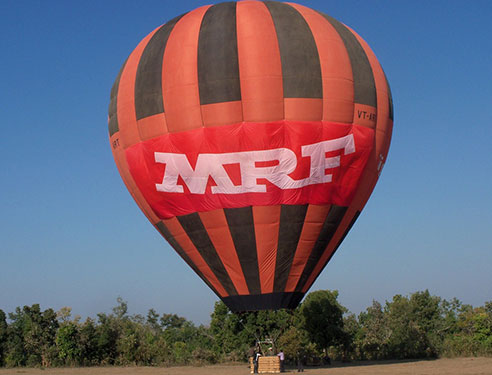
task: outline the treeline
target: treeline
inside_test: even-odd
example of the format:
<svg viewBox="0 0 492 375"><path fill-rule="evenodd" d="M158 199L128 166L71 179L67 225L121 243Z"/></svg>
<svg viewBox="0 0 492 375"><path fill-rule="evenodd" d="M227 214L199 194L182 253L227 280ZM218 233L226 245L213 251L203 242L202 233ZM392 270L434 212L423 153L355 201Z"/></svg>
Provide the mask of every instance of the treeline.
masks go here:
<svg viewBox="0 0 492 375"><path fill-rule="evenodd" d="M70 308L63 308L56 313L53 309L41 310L38 304L17 309L7 315L0 309L0 366L12 367L19 366L65 366L136 365L164 366L213 363L245 360L249 349L258 341L266 342L261 349L284 350L288 362L300 357L309 364L317 364L328 357L343 360L429 358L441 356L467 356L492 355L492 301L476 309L455 299L448 301L424 291L405 296L397 295L383 305L376 301L357 317L337 302L338 292L325 290L311 292L296 310L263 311L234 314L221 302L216 302L209 326L197 325L175 314L160 314L151 308L146 315L128 315L127 303L120 298L110 314L100 313L96 319L89 318L82 322L80 317L72 317Z"/></svg>

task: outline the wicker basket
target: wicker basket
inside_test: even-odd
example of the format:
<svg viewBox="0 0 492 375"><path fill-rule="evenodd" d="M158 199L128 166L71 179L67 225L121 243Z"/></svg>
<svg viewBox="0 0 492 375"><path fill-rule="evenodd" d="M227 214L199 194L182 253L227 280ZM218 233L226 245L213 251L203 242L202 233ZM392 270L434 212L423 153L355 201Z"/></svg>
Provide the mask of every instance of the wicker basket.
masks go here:
<svg viewBox="0 0 492 375"><path fill-rule="evenodd" d="M258 369L258 373L280 373L280 361L278 356L262 356L259 358ZM250 365L251 373L254 373L254 365L253 360L254 359L250 358Z"/></svg>

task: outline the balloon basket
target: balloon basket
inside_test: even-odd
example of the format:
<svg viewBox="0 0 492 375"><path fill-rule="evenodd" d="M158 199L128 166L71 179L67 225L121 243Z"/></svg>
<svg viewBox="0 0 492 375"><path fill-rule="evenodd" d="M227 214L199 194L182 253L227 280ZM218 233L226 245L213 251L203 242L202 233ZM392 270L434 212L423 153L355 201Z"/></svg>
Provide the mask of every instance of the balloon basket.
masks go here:
<svg viewBox="0 0 492 375"><path fill-rule="evenodd" d="M258 361L258 373L280 373L280 361L278 356L261 356ZM250 373L254 374L254 365L253 358L250 358Z"/></svg>

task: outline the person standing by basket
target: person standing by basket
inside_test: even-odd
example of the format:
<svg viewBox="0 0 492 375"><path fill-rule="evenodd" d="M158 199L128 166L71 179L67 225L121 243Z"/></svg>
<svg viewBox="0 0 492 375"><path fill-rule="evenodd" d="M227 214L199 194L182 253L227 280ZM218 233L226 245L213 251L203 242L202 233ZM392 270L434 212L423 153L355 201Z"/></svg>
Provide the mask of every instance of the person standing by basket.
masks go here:
<svg viewBox="0 0 492 375"><path fill-rule="evenodd" d="M280 372L284 372L284 363L285 355L282 349L280 349L279 353L276 355L279 357L280 363Z"/></svg>

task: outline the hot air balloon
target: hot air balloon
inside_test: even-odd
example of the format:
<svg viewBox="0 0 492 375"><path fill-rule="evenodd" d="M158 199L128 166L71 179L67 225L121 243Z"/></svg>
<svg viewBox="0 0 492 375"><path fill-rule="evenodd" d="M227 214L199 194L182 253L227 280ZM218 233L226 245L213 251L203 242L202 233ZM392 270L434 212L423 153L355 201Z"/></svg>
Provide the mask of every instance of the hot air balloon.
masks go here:
<svg viewBox="0 0 492 375"><path fill-rule="evenodd" d="M338 248L357 218L375 186L388 152L393 124L393 106L389 85L380 64L366 42L350 28L325 14L297 4L272 1L240 1L204 6L172 19L146 36L129 56L120 71L112 88L109 109L109 136L115 161L128 190L149 220L182 258L232 311L295 308Z"/></svg>

